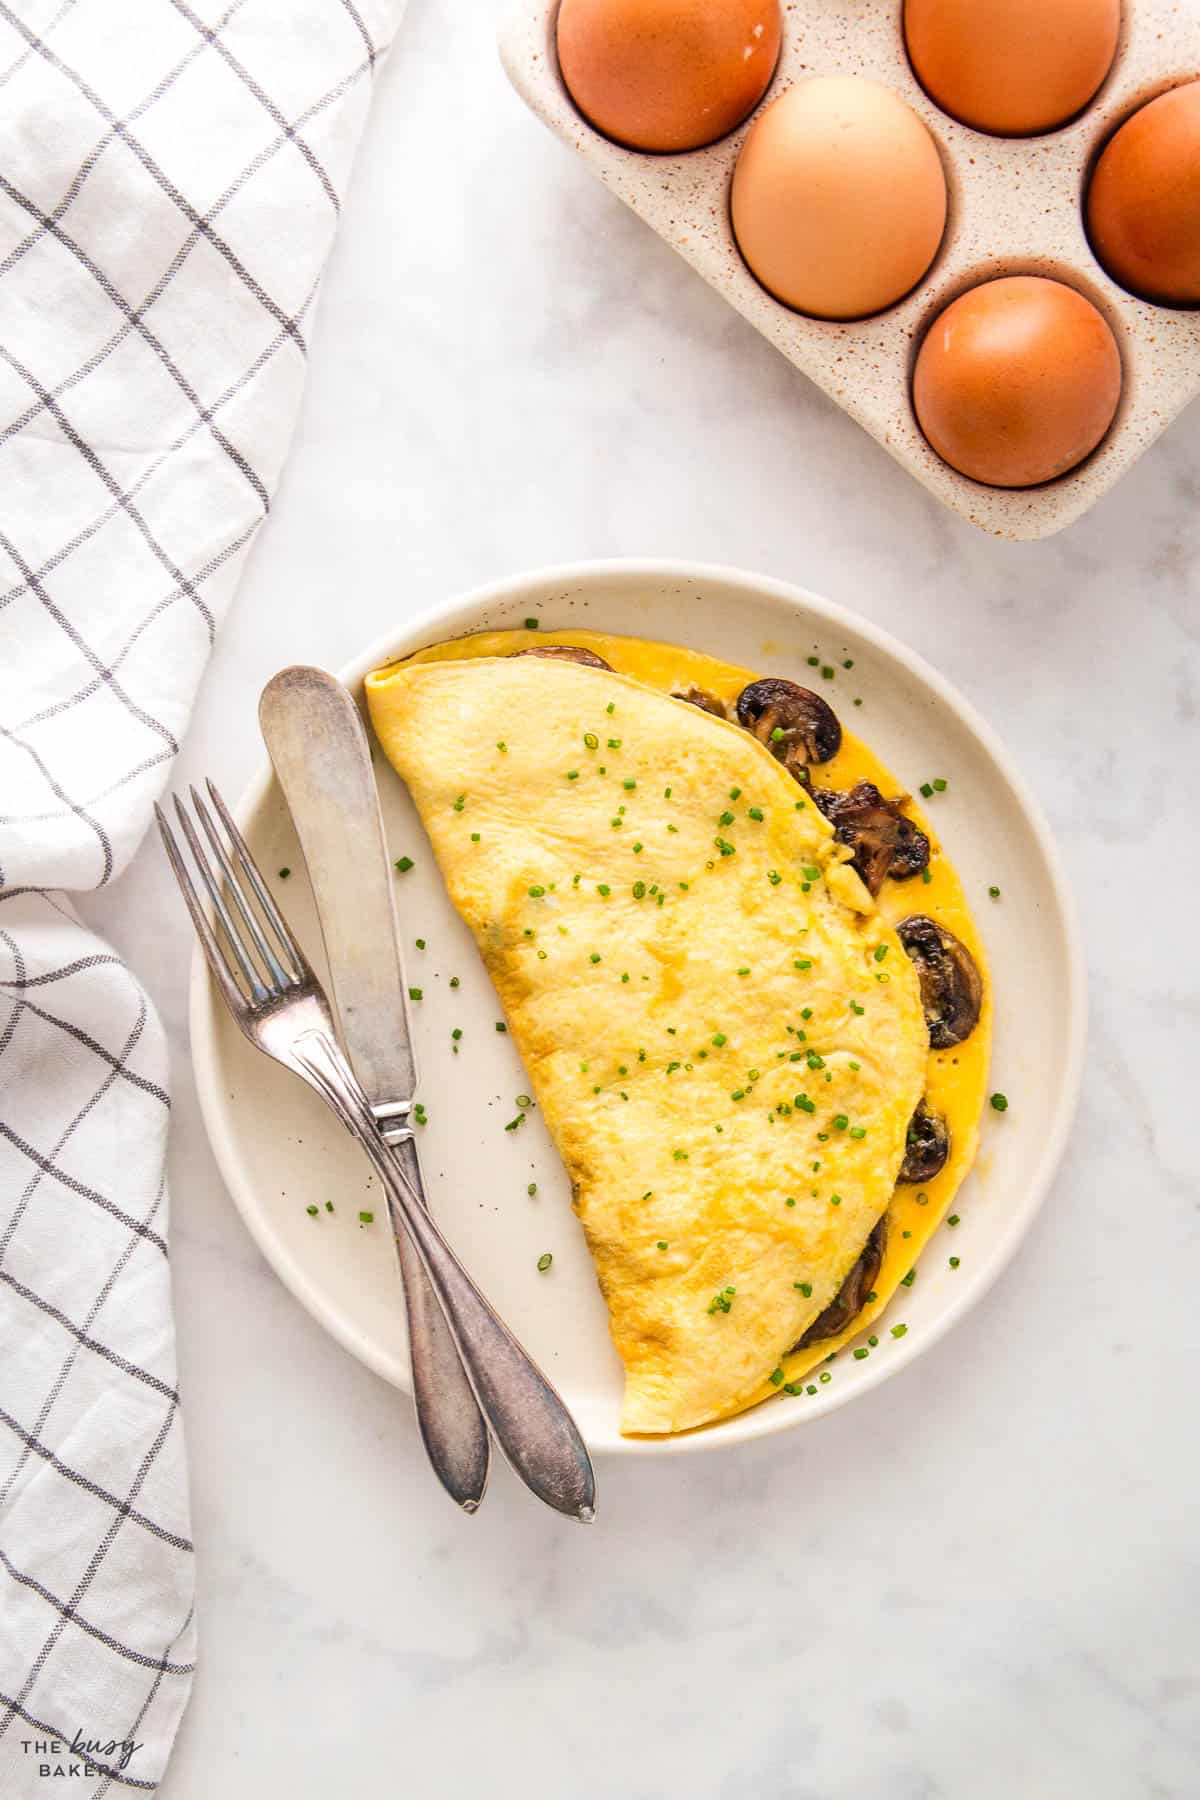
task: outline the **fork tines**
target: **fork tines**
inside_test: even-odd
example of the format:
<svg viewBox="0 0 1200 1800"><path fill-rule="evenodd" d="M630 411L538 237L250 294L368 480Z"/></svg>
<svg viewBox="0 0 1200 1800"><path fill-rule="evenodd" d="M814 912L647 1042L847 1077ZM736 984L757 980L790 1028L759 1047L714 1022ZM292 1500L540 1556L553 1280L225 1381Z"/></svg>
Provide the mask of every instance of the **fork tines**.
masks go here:
<svg viewBox="0 0 1200 1800"><path fill-rule="evenodd" d="M312 978L304 954L270 893L242 835L215 784L209 779L205 787L228 837L228 850L206 802L194 785L189 788L192 805L217 864L216 872L189 814L178 796L173 799L177 818L245 987L240 985L209 920L172 828L159 804L154 807L165 849L212 971L231 1010L238 1014L249 1005L261 1005ZM254 900L278 942L277 954L255 909ZM231 909L222 890L222 882L233 904Z"/></svg>

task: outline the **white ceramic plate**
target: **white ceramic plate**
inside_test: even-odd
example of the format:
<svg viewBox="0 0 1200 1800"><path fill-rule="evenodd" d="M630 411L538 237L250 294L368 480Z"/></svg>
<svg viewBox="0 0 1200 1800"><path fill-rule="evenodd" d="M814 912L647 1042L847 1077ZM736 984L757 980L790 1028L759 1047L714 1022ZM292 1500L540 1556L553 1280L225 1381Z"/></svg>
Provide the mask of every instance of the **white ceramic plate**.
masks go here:
<svg viewBox="0 0 1200 1800"><path fill-rule="evenodd" d="M817 649L836 667L849 655L855 670L826 691L903 782L916 785L932 770L953 777L935 815L947 850L962 876L989 950L997 1006L992 1084L1012 1101L1003 1116L987 1109L980 1157L956 1204L962 1223L932 1240L918 1282L894 1302L868 1360L842 1357L816 1397L783 1397L701 1432L669 1440L623 1440L618 1429L621 1372L583 1236L570 1209L567 1178L535 1112L516 1133L503 1130L527 1082L469 933L453 912L407 793L380 754L376 764L391 854L415 859L397 887L407 979L424 994L412 1011L429 1124L419 1140L432 1208L484 1290L563 1393L592 1449L645 1457L727 1446L800 1425L866 1391L914 1361L979 1300L1012 1255L1046 1193L1065 1143L1080 1085L1085 1027L1083 963L1072 901L1042 814L991 731L930 667L868 622L802 590L734 570L690 564L622 561L571 566L517 577L450 603L368 649L340 673L356 691L369 669L442 638L539 618L544 629L580 626L679 642L775 674L811 681L805 658ZM223 1176L257 1244L287 1286L343 1346L396 1386L410 1386L400 1285L382 1205L360 1153L305 1085L250 1048L219 1004L198 953L191 978L191 1036L200 1101ZM237 817L267 871L293 870L282 891L290 919L320 972L320 937L296 840L275 782L266 771L242 798ZM908 1334L895 1341L886 1327L902 1316ZM535 1266L546 1250L554 1255L548 1274ZM1001 903L988 901L989 884L1003 888ZM452 1054L452 1029L461 1028L460 1054ZM948 1267L949 1239L962 1266Z"/></svg>

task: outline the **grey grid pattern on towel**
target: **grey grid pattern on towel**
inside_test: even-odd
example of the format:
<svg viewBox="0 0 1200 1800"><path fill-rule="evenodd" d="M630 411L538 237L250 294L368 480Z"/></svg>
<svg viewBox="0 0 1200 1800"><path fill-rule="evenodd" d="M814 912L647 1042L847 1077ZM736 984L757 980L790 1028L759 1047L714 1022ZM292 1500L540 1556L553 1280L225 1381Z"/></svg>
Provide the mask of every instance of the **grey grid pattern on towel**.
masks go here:
<svg viewBox="0 0 1200 1800"><path fill-rule="evenodd" d="M215 633L279 475L299 405L313 305L378 66L403 0L0 0L0 1795L46 1794L45 1768L76 1766L69 1791L89 1796L158 1786L190 1687L195 1651L193 1559L170 1297L164 1157L169 1105L162 1033L135 976L74 915L68 893L106 885L125 868L167 779Z"/></svg>

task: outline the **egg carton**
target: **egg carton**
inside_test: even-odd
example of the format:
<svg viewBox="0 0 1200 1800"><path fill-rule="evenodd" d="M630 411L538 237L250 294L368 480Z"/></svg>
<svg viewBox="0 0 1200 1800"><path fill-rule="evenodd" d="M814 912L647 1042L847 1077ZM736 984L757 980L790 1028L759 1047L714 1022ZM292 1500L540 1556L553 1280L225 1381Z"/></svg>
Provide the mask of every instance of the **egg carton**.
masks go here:
<svg viewBox="0 0 1200 1800"><path fill-rule="evenodd" d="M1084 230L1082 201L1091 165L1116 126L1145 101L1200 72L1200 11L1169 0L1126 0L1116 57L1100 94L1076 120L1048 135L1014 140L987 136L950 118L925 94L910 68L902 36L902 0L812 0L784 8L783 46L776 74L761 104L737 130L710 147L675 156L633 152L603 137L576 111L559 72L553 37L557 0L521 0L499 36L502 60L514 87L538 117L785 356L837 402L934 495L982 529L1010 540L1047 537L1082 516L1145 451L1200 389L1200 311L1172 310L1141 301L1115 285L1095 259ZM905 99L928 127L941 153L950 196L946 233L932 268L915 291L884 314L847 324L797 315L772 298L751 276L736 247L729 219L729 191L736 157L752 121L777 95L810 76L840 73L872 77ZM916 423L909 395L913 362L927 327L947 304L981 280L1020 273L1054 276L1086 295L1109 321L1120 347L1124 380L1120 406L1106 438L1084 463L1051 483L1023 490L991 489L956 473L932 451Z"/></svg>

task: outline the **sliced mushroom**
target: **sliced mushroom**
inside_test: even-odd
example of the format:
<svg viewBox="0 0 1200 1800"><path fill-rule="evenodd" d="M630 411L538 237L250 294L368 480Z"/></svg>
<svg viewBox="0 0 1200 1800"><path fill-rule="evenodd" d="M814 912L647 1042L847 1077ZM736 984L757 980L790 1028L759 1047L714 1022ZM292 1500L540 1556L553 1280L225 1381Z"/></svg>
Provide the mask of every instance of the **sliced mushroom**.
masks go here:
<svg viewBox="0 0 1200 1800"><path fill-rule="evenodd" d="M612 672L612 666L595 652L586 647L548 644L529 647L513 654L517 656L536 656L570 661Z"/></svg>
<svg viewBox="0 0 1200 1800"><path fill-rule="evenodd" d="M930 1111L922 1098L908 1126L905 1152L898 1176L899 1182L911 1184L928 1182L941 1172L949 1156L951 1140L948 1124L943 1116Z"/></svg>
<svg viewBox="0 0 1200 1800"><path fill-rule="evenodd" d="M807 783L809 764L826 762L838 752L842 737L840 724L834 712L820 696L784 678L764 678L749 684L738 697L736 708L738 722L755 734L798 780Z"/></svg>
<svg viewBox="0 0 1200 1800"><path fill-rule="evenodd" d="M903 814L901 797L886 799L872 782L862 780L846 791L813 789L813 799L835 827L835 839L853 849L852 862L872 895L877 895L886 876L901 880L913 877L929 864L930 840Z"/></svg>
<svg viewBox="0 0 1200 1800"><path fill-rule="evenodd" d="M972 955L955 935L925 915L913 915L897 923L896 930L918 973L922 1002L932 1048L943 1049L965 1041L978 1022L982 1001L982 980Z"/></svg>
<svg viewBox="0 0 1200 1800"><path fill-rule="evenodd" d="M867 1239L862 1252L847 1276L836 1296L809 1327L792 1350L797 1350L840 1333L861 1310L868 1294L872 1291L882 1265L887 1239L887 1219L885 1213L879 1219Z"/></svg>
<svg viewBox="0 0 1200 1800"><path fill-rule="evenodd" d="M728 709L726 703L713 693L691 684L686 691L672 693L672 697L690 704L712 715L724 719L728 719Z"/></svg>

